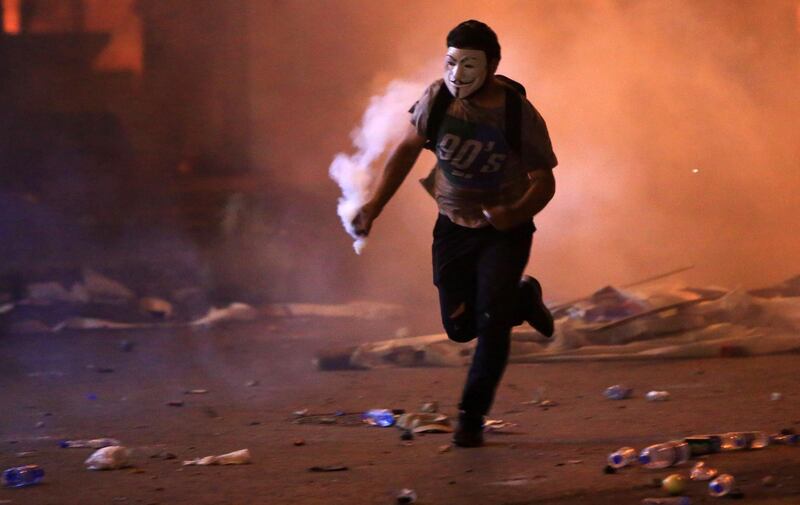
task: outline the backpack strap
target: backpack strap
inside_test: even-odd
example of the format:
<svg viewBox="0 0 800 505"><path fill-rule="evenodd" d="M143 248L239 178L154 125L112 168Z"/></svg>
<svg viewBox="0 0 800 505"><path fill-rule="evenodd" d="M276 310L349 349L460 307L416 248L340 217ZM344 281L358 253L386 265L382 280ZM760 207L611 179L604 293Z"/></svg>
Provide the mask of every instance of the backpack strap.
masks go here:
<svg viewBox="0 0 800 505"><path fill-rule="evenodd" d="M507 86L505 96L505 135L507 143L512 150L519 153L521 146L521 121L522 97L518 92Z"/></svg>
<svg viewBox="0 0 800 505"><path fill-rule="evenodd" d="M428 149L435 152L436 148L436 144L438 137L438 132L448 108L454 97L443 83L439 89L434 99L428 119L426 127L426 141L424 148Z"/></svg>

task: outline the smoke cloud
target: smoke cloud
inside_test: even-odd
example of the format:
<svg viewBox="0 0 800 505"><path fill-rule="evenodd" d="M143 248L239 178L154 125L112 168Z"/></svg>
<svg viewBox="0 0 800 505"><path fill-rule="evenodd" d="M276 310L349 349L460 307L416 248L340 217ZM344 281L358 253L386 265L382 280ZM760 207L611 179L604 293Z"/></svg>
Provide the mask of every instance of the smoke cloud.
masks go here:
<svg viewBox="0 0 800 505"><path fill-rule="evenodd" d="M351 154L337 153L329 169L330 176L335 180L342 190L342 196L338 201L337 212L346 230L355 240L353 246L359 255L366 245L366 238L357 236L353 229L352 222L357 212L370 196L374 182L379 175L382 167L376 165L389 146L397 143L407 124L407 108L419 95L422 85L405 81L392 81L382 95L373 96L360 124L350 135L357 152Z"/></svg>

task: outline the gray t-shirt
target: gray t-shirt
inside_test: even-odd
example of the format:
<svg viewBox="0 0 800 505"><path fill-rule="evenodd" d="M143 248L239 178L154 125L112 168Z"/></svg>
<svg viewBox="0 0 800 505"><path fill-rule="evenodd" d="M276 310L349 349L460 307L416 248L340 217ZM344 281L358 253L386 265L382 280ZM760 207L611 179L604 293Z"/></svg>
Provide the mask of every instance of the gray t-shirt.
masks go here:
<svg viewBox="0 0 800 505"><path fill-rule="evenodd" d="M420 181L435 199L440 212L459 225L474 228L489 225L482 213L483 207L511 204L521 198L530 186L528 173L540 169L552 169L557 163L544 120L528 100L522 100L520 150L511 149L505 137L505 107L486 108L475 105L467 99L455 99L451 101L439 129L435 153L438 161L429 175ZM440 79L430 85L411 109L411 122L421 136L426 136L427 123L435 97L444 82Z"/></svg>

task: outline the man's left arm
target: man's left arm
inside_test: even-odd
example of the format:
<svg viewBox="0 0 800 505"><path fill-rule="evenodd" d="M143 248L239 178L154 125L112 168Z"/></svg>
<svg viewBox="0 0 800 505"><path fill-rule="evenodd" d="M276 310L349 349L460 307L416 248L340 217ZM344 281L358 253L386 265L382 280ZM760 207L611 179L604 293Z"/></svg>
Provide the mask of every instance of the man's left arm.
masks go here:
<svg viewBox="0 0 800 505"><path fill-rule="evenodd" d="M512 204L487 208L483 210L484 215L491 225L499 230L504 231L529 221L544 208L554 196L556 187L554 174L551 168L540 168L527 173L530 181L530 186L520 199Z"/></svg>

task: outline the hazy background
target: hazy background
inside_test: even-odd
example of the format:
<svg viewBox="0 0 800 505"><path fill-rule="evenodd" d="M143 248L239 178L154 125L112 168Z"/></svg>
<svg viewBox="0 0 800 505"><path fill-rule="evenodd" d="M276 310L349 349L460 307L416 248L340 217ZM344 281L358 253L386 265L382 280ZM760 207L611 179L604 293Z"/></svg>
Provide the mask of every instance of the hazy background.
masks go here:
<svg viewBox="0 0 800 505"><path fill-rule="evenodd" d="M430 235L437 208L415 180L425 175L435 160L427 151L376 225L364 255L356 257L334 211L340 191L326 173L334 154L351 150L350 132L357 126L370 99L396 78L418 83L419 91L440 75L446 33L460 21L474 17L491 25L498 34L504 55L498 71L526 84L530 98L547 122L559 162L556 197L539 217L529 272L541 279L549 301L563 301L611 283L622 284L682 266L695 265L684 277L689 283L757 287L800 273L800 127L800 3L796 0L419 1L273 0L185 1L94 0L87 3L86 29L110 31L112 41L93 63L98 71L130 72L135 113L122 116L138 160L112 191L129 195L129 209L153 208L156 199L165 205L209 207L191 192L158 196L167 183L231 188L208 204L216 211L191 217L214 231L211 237L186 232L186 217L150 219L154 226L118 225L112 237L95 233L81 245L102 244L101 251L158 251L161 259L177 253L232 293L284 301L374 299L412 303L435 314L435 292L430 280Z"/></svg>

